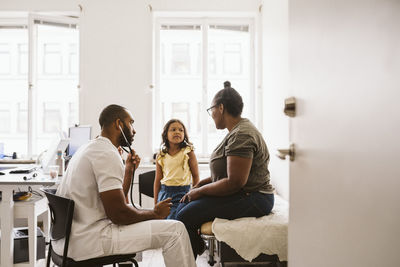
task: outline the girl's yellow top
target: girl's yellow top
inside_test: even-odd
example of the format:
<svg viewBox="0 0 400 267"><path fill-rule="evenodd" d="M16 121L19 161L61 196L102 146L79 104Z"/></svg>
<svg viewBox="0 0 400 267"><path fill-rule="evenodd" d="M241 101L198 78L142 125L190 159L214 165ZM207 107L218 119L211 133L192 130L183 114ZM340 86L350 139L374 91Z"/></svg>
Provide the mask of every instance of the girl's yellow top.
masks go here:
<svg viewBox="0 0 400 267"><path fill-rule="evenodd" d="M194 150L193 146L188 146L183 148L176 154L172 156L167 153L161 151L158 155L156 160L158 164L162 167L163 177L160 183L167 186L179 186L190 185L192 176L189 165L189 158L188 153Z"/></svg>

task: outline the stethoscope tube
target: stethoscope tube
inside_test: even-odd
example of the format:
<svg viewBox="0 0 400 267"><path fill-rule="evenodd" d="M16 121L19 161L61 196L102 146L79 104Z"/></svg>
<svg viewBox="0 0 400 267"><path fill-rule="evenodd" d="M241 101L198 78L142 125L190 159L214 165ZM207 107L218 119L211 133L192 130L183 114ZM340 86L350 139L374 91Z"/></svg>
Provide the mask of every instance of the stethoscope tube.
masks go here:
<svg viewBox="0 0 400 267"><path fill-rule="evenodd" d="M130 196L131 204L136 208L138 208L134 205L133 198L133 188L135 172L135 169L136 167L134 163L132 177L131 181L130 190ZM130 151L128 151L123 147L121 146L122 149L129 154L130 152L132 155L132 151L130 147L128 145L128 147Z"/></svg>
<svg viewBox="0 0 400 267"><path fill-rule="evenodd" d="M134 167L132 175L130 190L130 197L131 203L133 207L138 208L134 205L133 196L133 186L134 182L135 170L135 164Z"/></svg>

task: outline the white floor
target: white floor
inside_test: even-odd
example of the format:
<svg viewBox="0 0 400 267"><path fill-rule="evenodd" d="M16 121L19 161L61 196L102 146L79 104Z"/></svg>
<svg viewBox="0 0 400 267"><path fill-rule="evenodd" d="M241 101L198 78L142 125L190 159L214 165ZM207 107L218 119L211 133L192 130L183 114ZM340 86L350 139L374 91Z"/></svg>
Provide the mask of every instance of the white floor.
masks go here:
<svg viewBox="0 0 400 267"><path fill-rule="evenodd" d="M142 261L138 262L139 263L139 267L163 267L165 266L162 254L160 249L157 250L148 250L143 252L142 255ZM203 253L203 255L199 256L196 261L198 267L205 267L209 266L207 262L207 253ZM45 260L39 260L38 263L38 267L44 267L47 265L46 264ZM113 265L109 265L110 267ZM219 265L215 265L213 266L217 266Z"/></svg>
<svg viewBox="0 0 400 267"><path fill-rule="evenodd" d="M164 265L163 257L160 249L157 250L152 250L144 251L142 261L138 263L140 267L164 267ZM204 267L209 266L207 262L207 257L206 253L203 253L203 255L199 256L196 261L198 267Z"/></svg>
<svg viewBox="0 0 400 267"><path fill-rule="evenodd" d="M142 260L137 263L139 263L139 267L165 267L162 254L160 249L156 250L152 250L144 251L142 254ZM207 263L208 257L208 253L207 251L198 257L196 261L197 267L206 267L211 266ZM244 267L248 266L252 267L263 266L268 266L266 265L247 265L244 263L245 264L229 265L231 267ZM45 260L41 260L39 261L38 262L38 267L44 267L47 265L46 264ZM221 265L217 263L212 267L220 267ZM105 267L112 267L112 265L109 265ZM274 266L276 265L272 265L270 266ZM214 259L217 260L217 258Z"/></svg>

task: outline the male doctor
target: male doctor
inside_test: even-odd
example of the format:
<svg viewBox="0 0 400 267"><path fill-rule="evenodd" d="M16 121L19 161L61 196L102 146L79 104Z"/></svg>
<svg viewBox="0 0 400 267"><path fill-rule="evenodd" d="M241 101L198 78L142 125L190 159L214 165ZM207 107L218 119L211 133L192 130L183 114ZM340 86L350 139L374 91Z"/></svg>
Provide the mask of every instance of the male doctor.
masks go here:
<svg viewBox="0 0 400 267"><path fill-rule="evenodd" d="M131 144L135 133L133 126L134 121L131 112L119 105L109 105L102 110L99 119L101 130L100 136L80 148L75 154L71 160L65 175L57 191L57 195L72 199L75 203L75 209L70 238L68 256L77 261L109 255L135 253L144 250L162 248L165 263L166 267L187 266L196 266L187 231L181 222L173 220L162 220L169 214L172 203L170 198L158 203L153 210L138 209L126 203L126 199L129 189L134 169L138 167L141 158L133 152L128 155L125 167L118 151L118 147L127 145L123 137L122 130ZM64 244L64 239L54 242L54 249L57 254L62 255Z"/></svg>

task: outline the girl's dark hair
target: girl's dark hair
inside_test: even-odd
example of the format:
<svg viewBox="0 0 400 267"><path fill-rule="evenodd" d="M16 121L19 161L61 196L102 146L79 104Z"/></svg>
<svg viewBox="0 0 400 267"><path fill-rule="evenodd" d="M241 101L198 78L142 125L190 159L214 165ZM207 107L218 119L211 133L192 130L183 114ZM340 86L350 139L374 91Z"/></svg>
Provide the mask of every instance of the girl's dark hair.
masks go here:
<svg viewBox="0 0 400 267"><path fill-rule="evenodd" d="M241 115L243 108L243 102L242 98L238 92L233 88L232 89L231 84L229 81L225 81L224 84L224 89L220 90L214 97L214 104L217 105L223 104L224 105L224 109L231 115L235 117L237 117Z"/></svg>
<svg viewBox="0 0 400 267"><path fill-rule="evenodd" d="M181 121L178 119L170 119L165 125L161 137L162 135L161 151L165 153L167 153L170 147L170 145L168 139L168 131L171 124L177 122L183 126L184 132L184 137L183 141L179 144L179 147L182 148L189 146L193 145L192 144L189 140L189 139L186 128L182 121Z"/></svg>

